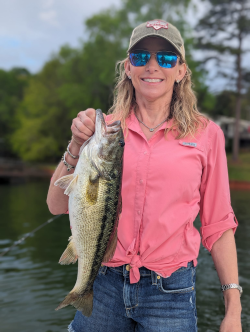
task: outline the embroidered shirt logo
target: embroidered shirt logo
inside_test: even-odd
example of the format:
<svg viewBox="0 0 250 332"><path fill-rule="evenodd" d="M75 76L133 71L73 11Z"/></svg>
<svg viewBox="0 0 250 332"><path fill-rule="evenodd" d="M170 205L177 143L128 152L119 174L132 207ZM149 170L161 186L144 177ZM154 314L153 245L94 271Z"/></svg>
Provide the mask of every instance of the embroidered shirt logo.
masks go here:
<svg viewBox="0 0 250 332"><path fill-rule="evenodd" d="M146 27L152 27L156 30L158 30L162 28L167 29L168 29L168 23L162 20L151 20L153 21L148 21Z"/></svg>
<svg viewBox="0 0 250 332"><path fill-rule="evenodd" d="M196 147L197 145L197 143L189 142L182 142L182 145Z"/></svg>

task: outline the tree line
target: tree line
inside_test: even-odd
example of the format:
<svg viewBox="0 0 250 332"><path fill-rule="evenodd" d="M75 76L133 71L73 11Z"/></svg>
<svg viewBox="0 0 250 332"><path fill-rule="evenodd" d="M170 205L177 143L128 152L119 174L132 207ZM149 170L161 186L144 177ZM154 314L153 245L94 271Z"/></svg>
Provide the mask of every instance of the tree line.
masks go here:
<svg viewBox="0 0 250 332"><path fill-rule="evenodd" d="M241 118L249 120L249 107L250 91L249 86L250 72L243 68L242 61L243 54L247 51L243 48L243 43L250 35L250 0L207 0L208 11L199 21L194 31L185 19L187 11L193 3L189 0L123 0L120 8L110 8L94 15L85 22L88 40L75 48L65 45L45 63L41 71L34 75L30 74L25 68L15 68L9 71L0 70L0 156L17 157L27 161L57 162L71 136L70 128L72 120L78 112L90 107L100 108L106 113L112 104L113 92L116 77L115 70L115 65L117 61L125 58L132 29L141 22L158 18L168 20L177 26L184 38L188 65L192 71L194 86L197 96L200 111L209 115L213 118L219 115L235 117L237 122ZM217 74L228 78L232 84L225 89L216 94L211 93L205 82L208 74L206 67L207 61L212 61L217 69ZM203 60L197 61L193 55L195 50L205 50ZM239 137L236 137L234 144L234 156L237 160ZM231 68L224 66L227 59L231 59Z"/></svg>

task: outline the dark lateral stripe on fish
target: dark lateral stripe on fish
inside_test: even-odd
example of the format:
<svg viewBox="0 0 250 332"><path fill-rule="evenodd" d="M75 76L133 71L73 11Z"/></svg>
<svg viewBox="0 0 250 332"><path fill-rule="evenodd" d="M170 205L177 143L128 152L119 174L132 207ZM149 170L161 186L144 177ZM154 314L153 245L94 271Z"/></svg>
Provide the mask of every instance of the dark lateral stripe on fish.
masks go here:
<svg viewBox="0 0 250 332"><path fill-rule="evenodd" d="M108 185L106 194L105 203L105 212L102 219L101 224L101 230L97 241L97 245L91 271L91 276L89 281L84 292L80 295L83 296L91 290L92 290L94 281L98 273L99 267L106 250L107 245L115 223L116 221L114 218L114 206L116 206L119 199L120 189L121 187L120 180L119 181L115 181L116 185L114 189L114 182L112 183L113 185ZM117 211L115 211L115 216L117 216ZM115 194L111 191L115 190ZM121 179L121 174L118 175ZM112 204L109 203L112 202Z"/></svg>

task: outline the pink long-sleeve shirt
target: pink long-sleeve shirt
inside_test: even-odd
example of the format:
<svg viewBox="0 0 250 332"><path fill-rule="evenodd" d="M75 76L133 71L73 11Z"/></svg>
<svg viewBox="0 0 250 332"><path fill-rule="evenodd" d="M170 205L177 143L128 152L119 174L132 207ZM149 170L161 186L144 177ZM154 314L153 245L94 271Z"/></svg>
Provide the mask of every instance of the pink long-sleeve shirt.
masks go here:
<svg viewBox="0 0 250 332"><path fill-rule="evenodd" d="M154 271L163 277L167 277L180 267L187 266L188 261L193 261L196 267L201 238L203 246L211 251L213 245L227 229L232 229L235 233L238 223L231 205L227 163L225 151L225 140L223 130L211 120L206 128L195 136L176 140L173 134L169 132L166 139L164 135L165 128L171 126L173 119L164 123L148 142L133 112L127 119L128 135L125 141L123 179L122 177L122 212L119 219L117 247L113 259L103 265L114 267L126 264L130 264L130 283L137 283L140 278L139 268L143 266ZM200 234L193 224L194 220L199 212L201 221ZM106 121L110 121L110 116L106 116Z"/></svg>

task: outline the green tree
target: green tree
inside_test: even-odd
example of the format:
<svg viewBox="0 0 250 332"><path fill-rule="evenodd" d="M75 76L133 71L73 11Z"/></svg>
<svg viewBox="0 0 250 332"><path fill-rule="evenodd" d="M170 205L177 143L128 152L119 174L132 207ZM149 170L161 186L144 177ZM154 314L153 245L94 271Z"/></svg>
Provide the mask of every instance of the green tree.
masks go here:
<svg viewBox="0 0 250 332"><path fill-rule="evenodd" d="M14 119L16 110L19 104L22 99L24 94L24 90L27 85L30 74L25 68L14 68L9 71L0 70L0 156L13 156L10 141L10 136L13 130Z"/></svg>
<svg viewBox="0 0 250 332"><path fill-rule="evenodd" d="M62 84L60 73L62 65L58 59L53 59L45 65L41 72L30 79L29 87L26 90L24 98L17 110L15 122L16 129L11 138L13 150L24 160L28 160L32 161L41 160L48 158L55 161L57 159L59 150L63 151L63 143L66 143L63 133L69 129L65 125L65 120L68 116L67 109L58 92Z"/></svg>
<svg viewBox="0 0 250 332"><path fill-rule="evenodd" d="M203 104L209 107L209 103L206 99L206 86L202 83L204 72L198 71L198 64L192 59L191 52L193 41L191 30L183 18L185 12L190 0L171 0L167 2L162 0L123 0L120 8L112 8L94 15L85 22L88 36L88 40L76 49L65 46L47 62L41 72L33 77L27 90L23 101L18 109L17 122L17 128L12 138L13 147L23 160L54 160L60 156L64 150L71 133L70 130L71 122L78 112L89 107L100 108L106 113L112 104L112 97L115 80L115 65L117 61L125 58L132 29L138 24L147 20L158 18L170 19L182 32L184 37L188 63L193 72L194 82L198 90L204 93ZM171 17L167 13L171 13Z"/></svg>
<svg viewBox="0 0 250 332"><path fill-rule="evenodd" d="M242 64L242 57L248 50L243 48L243 42L249 38L250 32L250 0L206 0L209 8L204 16L199 22L197 26L197 31L199 32L198 45L200 48L207 51L206 61L215 60L219 69L218 73L230 79L230 81L235 83L236 98L235 107L235 128L233 144L233 160L238 161L239 145L239 121L241 117L242 95L244 92L244 83L246 83L247 71ZM231 57L234 62L233 66L228 68L229 60Z"/></svg>

